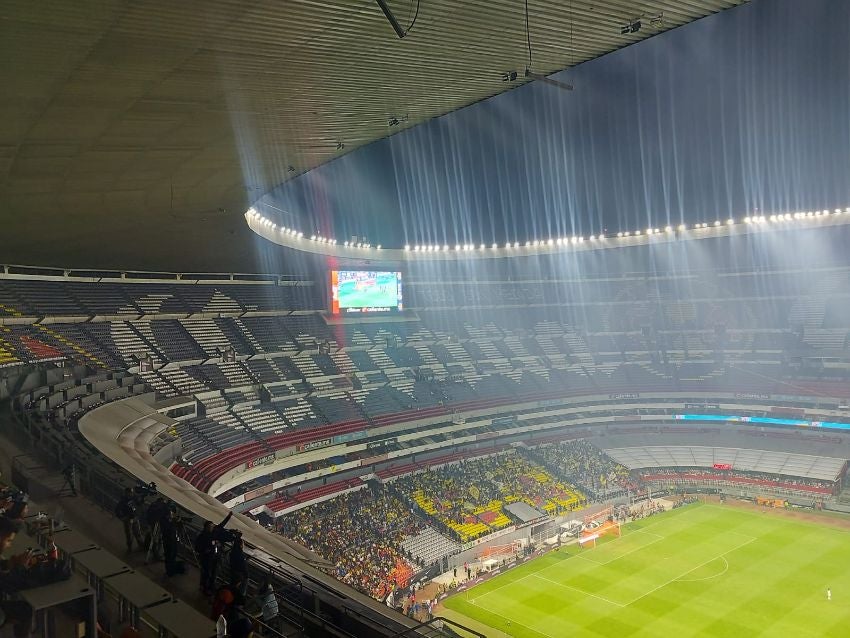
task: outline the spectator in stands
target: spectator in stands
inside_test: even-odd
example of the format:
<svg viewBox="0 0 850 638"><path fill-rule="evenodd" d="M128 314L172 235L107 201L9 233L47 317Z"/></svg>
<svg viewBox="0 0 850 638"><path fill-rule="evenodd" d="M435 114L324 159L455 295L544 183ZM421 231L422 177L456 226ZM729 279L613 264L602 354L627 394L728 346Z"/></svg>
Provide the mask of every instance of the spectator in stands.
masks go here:
<svg viewBox="0 0 850 638"><path fill-rule="evenodd" d="M257 594L257 599L258 605L261 610L263 622L267 625L274 625L279 613L278 602L269 577L267 575L260 583Z"/></svg>
<svg viewBox="0 0 850 638"><path fill-rule="evenodd" d="M378 600L384 600L398 581L409 577L413 570L399 546L404 539L417 533L422 529L422 521L410 514L408 506L385 488L374 492L364 489L298 510L282 517L282 533L308 547L336 565L335 576Z"/></svg>
<svg viewBox="0 0 850 638"><path fill-rule="evenodd" d="M9 600L9 597L16 593L16 588L13 570L17 567L23 566L31 555L29 552L8 558L3 558L3 554L10 549L20 527L20 523L6 516L0 516L0 597L4 598L0 604L0 629L7 626L12 626L14 637L29 636L32 623L32 608L24 601Z"/></svg>

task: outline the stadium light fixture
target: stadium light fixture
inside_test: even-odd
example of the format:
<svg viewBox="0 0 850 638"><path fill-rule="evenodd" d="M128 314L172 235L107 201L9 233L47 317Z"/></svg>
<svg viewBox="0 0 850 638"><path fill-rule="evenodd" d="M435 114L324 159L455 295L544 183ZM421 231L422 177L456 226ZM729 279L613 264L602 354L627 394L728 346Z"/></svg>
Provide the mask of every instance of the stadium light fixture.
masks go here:
<svg viewBox="0 0 850 638"><path fill-rule="evenodd" d="M622 238L623 237L623 233L622 232L618 232L617 235L618 238Z"/></svg>
<svg viewBox="0 0 850 638"><path fill-rule="evenodd" d="M672 226L669 226L669 225L665 227L665 231L666 233L670 233L673 231Z"/></svg>
<svg viewBox="0 0 850 638"><path fill-rule="evenodd" d="M410 249L410 245L405 245L404 248L405 251L409 251Z"/></svg>
<svg viewBox="0 0 850 638"><path fill-rule="evenodd" d="M525 247L529 247L531 246L531 242L530 241L526 241Z"/></svg>
<svg viewBox="0 0 850 638"><path fill-rule="evenodd" d="M718 220L715 220L714 225L716 227L720 226L721 224L722 223Z"/></svg>
<svg viewBox="0 0 850 638"><path fill-rule="evenodd" d="M687 229L685 224L679 224L678 226L678 230L683 232L684 231Z"/></svg>
<svg viewBox="0 0 850 638"><path fill-rule="evenodd" d="M496 249L497 248L497 244L495 243L494 242L491 246L492 249Z"/></svg>
<svg viewBox="0 0 850 638"><path fill-rule="evenodd" d="M375 247L379 250L383 249L382 248L382 246L381 245L377 245L377 247Z"/></svg>
<svg viewBox="0 0 850 638"><path fill-rule="evenodd" d="M734 223L735 223L733 218L728 218L726 222L727 225L734 225Z"/></svg>

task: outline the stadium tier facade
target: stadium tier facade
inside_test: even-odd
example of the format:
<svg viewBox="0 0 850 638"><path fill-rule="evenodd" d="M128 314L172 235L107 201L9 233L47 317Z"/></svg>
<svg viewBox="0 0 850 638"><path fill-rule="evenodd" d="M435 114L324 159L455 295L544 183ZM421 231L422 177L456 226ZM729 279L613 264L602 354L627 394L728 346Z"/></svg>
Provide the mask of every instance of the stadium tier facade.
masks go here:
<svg viewBox="0 0 850 638"><path fill-rule="evenodd" d="M822 242L823 251L790 257L764 232L705 237L705 241L653 244L571 253L504 255L472 268L461 260L435 264L398 259L359 265L353 260L333 269L318 265L312 279L252 275L80 272L5 266L0 276L0 394L13 399L23 428L55 454L110 459L199 517L213 520L233 510L259 569L273 569L299 592L291 604L351 635L394 635L417 625L382 604L390 595L456 566L550 531L617 499L629 501L650 490L710 490L840 508L850 441L848 334L850 330L850 265L841 249L846 227L818 215L804 240Z"/></svg>

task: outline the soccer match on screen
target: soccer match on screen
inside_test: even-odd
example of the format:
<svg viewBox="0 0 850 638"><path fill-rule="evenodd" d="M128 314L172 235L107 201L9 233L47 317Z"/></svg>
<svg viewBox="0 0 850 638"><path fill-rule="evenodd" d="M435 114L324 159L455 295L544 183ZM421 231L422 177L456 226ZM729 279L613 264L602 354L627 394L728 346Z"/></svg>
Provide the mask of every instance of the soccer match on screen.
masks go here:
<svg viewBox="0 0 850 638"><path fill-rule="evenodd" d="M365 311L378 312L398 311L402 309L401 290L401 273L395 272L345 271L333 271L331 275L332 279L333 312L361 312Z"/></svg>

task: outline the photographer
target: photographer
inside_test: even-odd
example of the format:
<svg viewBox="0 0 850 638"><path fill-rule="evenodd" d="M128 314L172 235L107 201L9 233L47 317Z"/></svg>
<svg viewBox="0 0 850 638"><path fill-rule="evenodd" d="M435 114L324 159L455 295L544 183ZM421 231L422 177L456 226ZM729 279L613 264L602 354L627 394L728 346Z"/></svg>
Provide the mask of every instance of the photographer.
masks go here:
<svg viewBox="0 0 850 638"><path fill-rule="evenodd" d="M124 496L117 504L115 510L115 514L122 522L124 530L128 553L133 552L133 538L135 538L139 548L144 548L144 542L142 537L141 528L137 512L138 500L133 489L128 487L124 492Z"/></svg>

